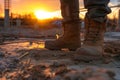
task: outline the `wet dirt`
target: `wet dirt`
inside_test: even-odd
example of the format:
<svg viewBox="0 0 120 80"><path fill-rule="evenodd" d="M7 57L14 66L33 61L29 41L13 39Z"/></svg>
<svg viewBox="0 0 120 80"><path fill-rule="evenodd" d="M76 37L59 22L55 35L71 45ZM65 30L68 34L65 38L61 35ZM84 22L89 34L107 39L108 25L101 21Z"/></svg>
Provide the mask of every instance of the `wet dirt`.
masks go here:
<svg viewBox="0 0 120 80"><path fill-rule="evenodd" d="M114 78L116 73L110 70L106 69L106 66L113 64L111 63L108 65L102 63L96 62L95 63L93 62L88 63L80 61L73 60L75 52L74 51L70 51L66 49L64 49L61 51L51 51L44 48L44 40L29 40L27 41L18 41L16 44L16 41L10 42L9 43L9 44L0 45L0 66L1 72L0 70L1 76L0 80L117 80L115 79ZM119 56L120 44L116 43L116 41L114 42L105 42L105 52L109 53L111 56L112 58L114 54L114 57ZM94 66L97 66L97 64L101 65L105 65L101 68L97 68L93 67L84 68L88 66L93 66L94 63ZM80 69L76 68L73 69L68 67L72 66L76 66L76 64L79 68ZM83 69L81 69L80 65L82 65L85 64ZM112 67L112 68L116 68L116 65ZM117 46L114 46L115 45Z"/></svg>

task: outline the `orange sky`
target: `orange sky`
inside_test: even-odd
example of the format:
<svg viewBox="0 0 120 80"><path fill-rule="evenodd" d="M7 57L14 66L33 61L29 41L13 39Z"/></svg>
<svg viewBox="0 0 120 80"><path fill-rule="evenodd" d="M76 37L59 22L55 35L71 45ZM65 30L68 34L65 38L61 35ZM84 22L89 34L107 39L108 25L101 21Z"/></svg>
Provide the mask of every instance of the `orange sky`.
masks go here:
<svg viewBox="0 0 120 80"><path fill-rule="evenodd" d="M33 12L36 10L45 10L49 12L54 12L59 13L55 11L60 11L60 4L59 0L33 0L35 1L31 0L10 0L12 1L11 4L12 2L11 7L11 12L20 14L24 13L28 13ZM0 13L3 13L4 9L3 8L3 3L5 2L1 1L0 0L1 5L0 3ZM80 4L82 4L81 2Z"/></svg>
<svg viewBox="0 0 120 80"><path fill-rule="evenodd" d="M24 13L28 13L33 12L36 10L45 10L49 12L55 12L60 15L60 5L59 0L11 0L12 2L10 3L12 3L11 7L11 11L14 13L20 14ZM1 15L4 11L3 6L4 1L3 3L4 0L0 0L0 13ZM83 0L80 0L80 5L83 6ZM113 3L116 3L115 0L110 0L113 1L115 2ZM57 12L55 11L59 11L59 13Z"/></svg>
<svg viewBox="0 0 120 80"><path fill-rule="evenodd" d="M27 12L25 11L31 12L37 9L44 9L50 11L54 11L59 10L59 7L60 5L58 0L33 0L35 1L31 0L17 0L13 2L12 0L12 11L15 12L19 12L17 11L23 12ZM18 9L19 9L19 10L18 11Z"/></svg>

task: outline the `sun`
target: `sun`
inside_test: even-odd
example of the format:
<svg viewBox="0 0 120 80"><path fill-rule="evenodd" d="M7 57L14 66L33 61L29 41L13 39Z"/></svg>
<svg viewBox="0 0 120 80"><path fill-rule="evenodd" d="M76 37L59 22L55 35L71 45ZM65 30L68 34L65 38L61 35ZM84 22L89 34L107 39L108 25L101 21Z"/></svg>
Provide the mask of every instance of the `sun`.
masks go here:
<svg viewBox="0 0 120 80"><path fill-rule="evenodd" d="M49 12L42 10L36 10L35 12L35 16L39 19L41 20L46 19L52 18L52 14Z"/></svg>

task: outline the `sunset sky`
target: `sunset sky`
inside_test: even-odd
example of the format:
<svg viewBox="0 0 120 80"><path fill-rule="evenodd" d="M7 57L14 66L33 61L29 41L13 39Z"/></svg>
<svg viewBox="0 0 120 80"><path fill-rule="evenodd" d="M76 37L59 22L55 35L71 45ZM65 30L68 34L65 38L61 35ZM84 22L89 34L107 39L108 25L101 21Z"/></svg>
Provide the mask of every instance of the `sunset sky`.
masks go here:
<svg viewBox="0 0 120 80"><path fill-rule="evenodd" d="M55 17L56 16L60 16L60 5L59 0L11 0L11 4L12 2L11 7L11 12L19 14L20 13L21 14L34 12L32 13L36 12L34 11L43 10L49 12L54 12ZM4 10L3 4L4 2L4 0L0 0L0 14L3 14ZM117 0L111 0L111 3L109 4L113 5L117 4ZM83 6L83 0L80 0L80 5Z"/></svg>

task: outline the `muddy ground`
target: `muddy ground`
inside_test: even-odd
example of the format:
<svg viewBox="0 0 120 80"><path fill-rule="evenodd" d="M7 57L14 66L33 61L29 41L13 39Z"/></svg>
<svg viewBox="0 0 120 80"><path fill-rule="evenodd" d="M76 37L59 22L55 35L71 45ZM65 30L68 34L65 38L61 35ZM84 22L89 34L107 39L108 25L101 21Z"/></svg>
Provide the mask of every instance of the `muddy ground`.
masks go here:
<svg viewBox="0 0 120 80"><path fill-rule="evenodd" d="M22 39L24 38L12 41L7 41L3 43L5 44L0 45L0 80L120 80L120 76L119 78L120 72L120 42L119 40L115 40L105 41L104 43L105 49L104 49L107 54L109 55L108 59L110 59L108 63L107 63L102 60L98 60L94 61L94 60L89 62L87 61L74 59L74 56L77 55L75 51L70 51L66 49L64 49L61 51L51 51L44 48L44 43L45 39L40 39L26 38Z"/></svg>
<svg viewBox="0 0 120 80"><path fill-rule="evenodd" d="M76 51L70 51L67 49L63 49L60 51L51 51L44 48L44 44L46 40L53 38L56 38L56 34L60 34L61 36L61 30L59 33L59 29L54 29L46 31L34 31L26 29L20 29L18 30L17 28L13 29L9 29L8 27L7 31L1 30L0 33L1 34L6 37L6 32L11 33L13 34L9 34L13 36L13 37L17 37L16 36L15 34L19 35L16 39L14 38L11 39L11 36L8 39L8 36L2 44L0 44L0 80L120 80L120 34L119 36L120 33L109 33L105 34L104 50L107 56L107 58L105 55L104 59L94 60L89 61L88 58L84 58L80 59L79 54L76 53ZM19 37L23 37L21 38L19 38Z"/></svg>

